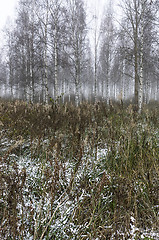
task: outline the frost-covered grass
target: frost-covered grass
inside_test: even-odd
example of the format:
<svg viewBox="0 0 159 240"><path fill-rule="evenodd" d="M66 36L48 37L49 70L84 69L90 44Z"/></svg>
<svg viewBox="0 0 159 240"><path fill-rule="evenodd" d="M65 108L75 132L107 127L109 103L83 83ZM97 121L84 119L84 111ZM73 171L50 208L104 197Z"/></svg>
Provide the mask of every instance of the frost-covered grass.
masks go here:
<svg viewBox="0 0 159 240"><path fill-rule="evenodd" d="M159 204L158 200L159 192L158 188L159 184L159 133L158 129L159 123L159 111L158 107L151 109L145 107L142 114L138 115L131 106L124 109L119 105L107 107L103 102L95 105L84 103L77 108L72 105L53 105L47 106L26 104L22 102L0 102L0 135L1 139L0 152L0 239L22 239L26 240L47 239L93 240L114 239L159 239L159 224L158 220Z"/></svg>

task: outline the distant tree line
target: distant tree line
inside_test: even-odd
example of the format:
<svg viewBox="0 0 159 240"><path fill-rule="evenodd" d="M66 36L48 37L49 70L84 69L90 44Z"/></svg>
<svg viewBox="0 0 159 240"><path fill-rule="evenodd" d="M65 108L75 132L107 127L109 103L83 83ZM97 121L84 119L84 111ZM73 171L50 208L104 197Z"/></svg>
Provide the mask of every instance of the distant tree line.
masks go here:
<svg viewBox="0 0 159 240"><path fill-rule="evenodd" d="M87 11L83 0L20 0L15 23L13 26L7 26L5 30L6 38L6 43L4 47L1 51L0 68L0 80L1 96L7 96L12 99L17 98L32 102L39 101L48 104L50 97L55 100L61 97L63 101L71 101L72 96L77 106L84 99L101 100L109 103L110 99L126 100L132 98L141 111L143 102L148 103L150 99L159 100L159 37L158 33L159 27L159 2L155 0L121 0L121 4L122 18L116 22L116 17L113 8L113 1L109 0L101 20L100 29L98 29L96 24L97 18L94 17L92 26L94 33L94 50L91 46L89 36L89 28L87 22Z"/></svg>

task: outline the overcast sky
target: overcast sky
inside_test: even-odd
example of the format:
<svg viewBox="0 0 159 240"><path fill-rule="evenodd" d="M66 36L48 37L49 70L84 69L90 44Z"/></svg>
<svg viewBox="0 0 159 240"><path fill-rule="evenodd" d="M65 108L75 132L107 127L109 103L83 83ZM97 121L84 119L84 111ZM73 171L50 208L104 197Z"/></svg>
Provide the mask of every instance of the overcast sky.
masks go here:
<svg viewBox="0 0 159 240"><path fill-rule="evenodd" d="M8 20L12 20L16 11L16 6L19 0L0 0L0 35L1 39L0 43L0 47L3 46L4 37L4 33L2 31L5 26L7 22L7 18ZM109 1L110 0L84 0L84 3L85 1L88 16L87 21L91 24L87 26L90 28L92 28L92 26L93 22L92 21L93 19L92 15L97 15L98 20L98 24L100 27L100 20L103 13L106 5ZM90 38L93 38L93 32L90 31ZM120 0L111 0L114 2L118 2ZM95 10L96 8L96 12Z"/></svg>
<svg viewBox="0 0 159 240"><path fill-rule="evenodd" d="M2 29L6 23L8 17L11 17L12 18L14 13L16 4L19 1L17 0L0 0L0 29ZM104 4L108 2L108 0L85 0L85 1L87 5L91 10L92 7L92 12L95 7L96 4L97 11L99 9L100 9L102 13Z"/></svg>
<svg viewBox="0 0 159 240"><path fill-rule="evenodd" d="M14 12L15 6L18 0L0 0L0 28L1 30L4 26L6 22L8 17L10 16L12 17Z"/></svg>

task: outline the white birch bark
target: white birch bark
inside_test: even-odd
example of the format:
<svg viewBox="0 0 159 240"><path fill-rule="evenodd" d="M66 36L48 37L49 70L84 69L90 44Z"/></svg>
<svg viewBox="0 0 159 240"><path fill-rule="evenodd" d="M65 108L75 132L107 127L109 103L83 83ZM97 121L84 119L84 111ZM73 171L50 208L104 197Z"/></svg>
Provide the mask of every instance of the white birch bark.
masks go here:
<svg viewBox="0 0 159 240"><path fill-rule="evenodd" d="M75 28L74 36L74 40L75 56L75 103L77 107L79 104L79 91L80 75L80 50L79 52L80 44L80 39L79 39L80 37L78 32L75 32L79 30Z"/></svg>
<svg viewBox="0 0 159 240"><path fill-rule="evenodd" d="M95 77L94 84L94 100L96 104L97 100L97 50L98 46L97 37L97 18L95 15L95 51L94 66L94 72L95 76L93 77Z"/></svg>
<svg viewBox="0 0 159 240"><path fill-rule="evenodd" d="M65 78L63 82L62 80L62 102L64 105L65 99Z"/></svg>
<svg viewBox="0 0 159 240"><path fill-rule="evenodd" d="M44 95L45 103L48 104L49 95L48 88L48 62L47 58L48 44L48 25L49 9L49 1L47 0L46 3L46 20L44 24L45 24L45 29L44 33L45 31L44 35L45 33L44 37L45 41L44 46L44 66L45 66L44 70L45 74L44 79L44 91L45 97Z"/></svg>
<svg viewBox="0 0 159 240"><path fill-rule="evenodd" d="M12 59L10 57L9 66L9 79L10 91L12 101L14 96L13 95L13 75L12 62L11 63Z"/></svg>
<svg viewBox="0 0 159 240"><path fill-rule="evenodd" d="M43 53L42 57L44 62L44 67L42 71L42 99L45 104L48 104L49 97L48 84L48 30L49 12L49 0L45 0L45 5L46 6L42 5L42 13L43 11L42 17L39 12L38 5L37 7L36 14L38 18L40 23L42 36L44 41L43 49ZM44 73L44 78L43 76Z"/></svg>
<svg viewBox="0 0 159 240"><path fill-rule="evenodd" d="M123 70L122 83L122 100L125 100L126 96L125 88L126 78L125 80L126 72L126 61L124 56L123 63Z"/></svg>
<svg viewBox="0 0 159 240"><path fill-rule="evenodd" d="M57 43L57 19L55 16L55 29L54 44L54 59L55 63L54 70L54 79L55 83L54 88L54 94L55 100L57 99L58 95L58 58L57 60L58 55L57 52L58 54Z"/></svg>
<svg viewBox="0 0 159 240"><path fill-rule="evenodd" d="M108 61L107 71L106 78L106 100L108 106L109 104L109 90L110 76L109 63L109 59Z"/></svg>
<svg viewBox="0 0 159 240"><path fill-rule="evenodd" d="M77 107L79 104L79 75L78 70L77 71L76 69L75 83L75 103ZM78 65L78 60L76 63L76 68L78 69L79 66Z"/></svg>
<svg viewBox="0 0 159 240"><path fill-rule="evenodd" d="M144 38L143 40L144 36L144 28L143 23L144 11L143 0L142 0L141 7L141 12L142 10L141 15L141 42L140 57L140 73L139 82L138 97L138 109L139 113L141 113L143 102L143 50Z"/></svg>
<svg viewBox="0 0 159 240"><path fill-rule="evenodd" d="M95 74L94 89L94 94L95 104L97 101L97 47L96 40L95 41L95 67L94 65L95 70L94 68ZM96 37L94 38L96 39ZM95 34L96 36L96 33Z"/></svg>
<svg viewBox="0 0 159 240"><path fill-rule="evenodd" d="M31 18L31 34L30 49L31 53L30 56L31 57L30 62L30 71L31 85L31 89L30 93L31 97L31 102L33 103L35 99L35 83L34 79L35 81L34 76L34 20L35 22L34 16L35 4L35 0L33 0L32 3Z"/></svg>

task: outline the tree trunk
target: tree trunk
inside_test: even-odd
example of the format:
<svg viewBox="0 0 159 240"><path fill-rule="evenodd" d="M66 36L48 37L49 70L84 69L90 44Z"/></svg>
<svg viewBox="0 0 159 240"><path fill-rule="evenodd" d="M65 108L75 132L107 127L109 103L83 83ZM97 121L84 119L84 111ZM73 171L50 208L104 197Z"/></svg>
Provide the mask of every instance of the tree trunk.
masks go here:
<svg viewBox="0 0 159 240"><path fill-rule="evenodd" d="M58 57L57 51L58 53L57 44L57 23L55 23L55 29L54 44L54 59L55 63L53 64L55 64L54 69L55 73L54 71L54 78L55 82L54 87L54 94L55 100L57 99L58 95L58 61L57 57ZM55 21L57 21L56 19Z"/></svg>
<svg viewBox="0 0 159 240"><path fill-rule="evenodd" d="M142 22L141 29L141 43L140 58L140 74L139 83L139 87L138 102L138 107L139 113L141 113L143 102L143 24Z"/></svg>
<svg viewBox="0 0 159 240"><path fill-rule="evenodd" d="M139 79L138 74L138 26L136 26L134 36L134 49L135 65L135 95L134 93L135 97L135 103L137 107L138 105L138 83ZM136 18L136 25L138 25L137 20L137 15Z"/></svg>
<svg viewBox="0 0 159 240"><path fill-rule="evenodd" d="M139 86L138 102L138 109L139 113L141 113L143 102L143 53L144 37L144 21L143 23L144 19L144 5L143 0L141 0L141 20L140 18L141 24L141 42L140 57L140 71Z"/></svg>
<svg viewBox="0 0 159 240"><path fill-rule="evenodd" d="M45 75L44 78L45 92L44 90L45 94L45 103L48 104L49 95L48 88L48 63L47 58L48 42L48 19L49 9L49 5L48 0L47 0L46 15L45 30L45 34L44 39L45 37L44 50L44 71Z"/></svg>

